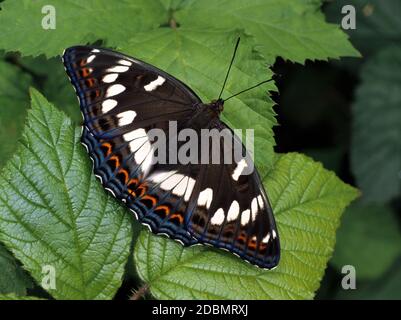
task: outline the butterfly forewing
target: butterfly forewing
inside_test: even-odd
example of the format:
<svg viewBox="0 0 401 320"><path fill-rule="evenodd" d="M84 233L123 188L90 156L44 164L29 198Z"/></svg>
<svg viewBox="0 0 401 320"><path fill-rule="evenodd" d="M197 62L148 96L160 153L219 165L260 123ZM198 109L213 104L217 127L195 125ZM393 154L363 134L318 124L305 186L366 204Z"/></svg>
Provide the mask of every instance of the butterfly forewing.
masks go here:
<svg viewBox="0 0 401 320"><path fill-rule="evenodd" d="M198 162L183 164L171 161L169 152L165 163L154 162L155 146L149 135L150 129L159 129L166 133L166 145L178 137L176 132L172 134L169 124L173 120L177 125L176 131L188 127L200 134L202 128L229 129L223 123L202 112L202 101L189 87L170 75L142 61L108 50L87 46L67 48L63 56L64 65L77 94L84 119L82 141L93 161L95 174L101 179L103 186L132 210L140 221L150 227L153 232L166 234L186 245L206 243L228 250L263 268L271 268L278 264L279 256L279 242L271 208L256 170L252 174L242 175L238 170L239 162L214 164L202 162L199 154ZM218 151L222 158L232 149L227 149L223 143ZM238 138L233 135L233 141L246 152ZM185 143L179 141L177 150ZM198 140L197 147L201 150Z"/></svg>

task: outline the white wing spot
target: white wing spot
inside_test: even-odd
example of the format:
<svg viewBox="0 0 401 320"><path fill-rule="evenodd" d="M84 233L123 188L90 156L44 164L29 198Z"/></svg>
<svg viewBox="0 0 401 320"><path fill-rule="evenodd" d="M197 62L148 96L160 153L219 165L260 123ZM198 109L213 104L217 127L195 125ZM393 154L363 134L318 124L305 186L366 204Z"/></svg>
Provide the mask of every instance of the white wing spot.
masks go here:
<svg viewBox="0 0 401 320"><path fill-rule="evenodd" d="M133 63L127 60L119 60L118 63L126 66L131 66L132 64Z"/></svg>
<svg viewBox="0 0 401 320"><path fill-rule="evenodd" d="M258 204L256 196L255 199L254 197L251 203L252 219L254 221L259 210L258 209Z"/></svg>
<svg viewBox="0 0 401 320"><path fill-rule="evenodd" d="M108 88L105 96L108 97L114 96L121 93L122 92L126 90L126 87L120 84L116 84L114 85L113 85Z"/></svg>
<svg viewBox="0 0 401 320"><path fill-rule="evenodd" d="M186 192L185 191L184 199L185 201L189 201L191 195L194 187L195 185L195 181L194 179L189 177L189 179Z"/></svg>
<svg viewBox="0 0 401 320"><path fill-rule="evenodd" d="M129 147L131 152L135 152L141 148L148 141L147 136L143 136L145 137L139 137L133 140L129 143Z"/></svg>
<svg viewBox="0 0 401 320"><path fill-rule="evenodd" d="M118 114L117 116L119 119L119 123L118 121L119 126L122 126L127 125L132 123L137 114L135 111L130 110Z"/></svg>
<svg viewBox="0 0 401 320"><path fill-rule="evenodd" d="M111 99L107 99L102 102L102 113L106 113L113 109L117 104L118 104L116 100Z"/></svg>
<svg viewBox="0 0 401 320"><path fill-rule="evenodd" d="M169 177L160 184L160 187L164 190L170 190L174 188L183 178L184 176L181 174L176 173L178 174L173 174L173 175Z"/></svg>
<svg viewBox="0 0 401 320"><path fill-rule="evenodd" d="M263 209L264 208L264 204L263 199L261 195L260 194L257 198L257 199L260 209Z"/></svg>
<svg viewBox="0 0 401 320"><path fill-rule="evenodd" d="M231 221L236 220L240 212L240 208L239 203L235 200L234 200L231 205L228 211L227 220L227 222Z"/></svg>
<svg viewBox="0 0 401 320"><path fill-rule="evenodd" d="M214 214L210 221L213 225L219 225L223 224L225 218L224 211L222 208L219 208Z"/></svg>
<svg viewBox="0 0 401 320"><path fill-rule="evenodd" d="M132 131L123 135L123 139L128 142L129 140L129 147L131 152L135 152L140 148L148 141L148 137L145 130L141 128Z"/></svg>
<svg viewBox="0 0 401 320"><path fill-rule="evenodd" d="M165 190L171 190L173 187L172 193L178 196L184 196L184 201L188 201L189 199L195 184L195 180L191 177L182 175L177 173L177 171L165 171L161 172L157 172L148 177L149 180L155 183L161 183L160 187Z"/></svg>
<svg viewBox="0 0 401 320"><path fill-rule="evenodd" d="M187 187L189 183L189 179L194 180L187 176L181 180L181 181L172 191L172 193L180 197L182 196L186 193Z"/></svg>
<svg viewBox="0 0 401 320"><path fill-rule="evenodd" d="M108 72L116 72L121 73L125 72L129 70L129 67L127 66L116 66L112 67L106 70Z"/></svg>
<svg viewBox="0 0 401 320"><path fill-rule="evenodd" d="M86 63L89 64L90 63L95 59L96 55L92 55L90 56L86 59Z"/></svg>
<svg viewBox="0 0 401 320"><path fill-rule="evenodd" d="M268 233L262 240L263 243L268 243L270 239L270 233Z"/></svg>
<svg viewBox="0 0 401 320"><path fill-rule="evenodd" d="M164 171L160 172L156 172L151 175L148 179L155 183L159 183L165 180L170 176L174 175L177 171Z"/></svg>
<svg viewBox="0 0 401 320"><path fill-rule="evenodd" d="M208 210L213 199L213 190L210 188L206 188L206 189L199 193L198 204L200 206L206 206L206 207Z"/></svg>
<svg viewBox="0 0 401 320"><path fill-rule="evenodd" d="M158 86L162 85L165 81L165 78L158 76L157 79L144 86L144 89L149 92L155 90Z"/></svg>
<svg viewBox="0 0 401 320"><path fill-rule="evenodd" d="M101 51L97 49L93 49L92 51L91 49L91 53L97 53Z"/></svg>
<svg viewBox="0 0 401 320"><path fill-rule="evenodd" d="M243 159L239 161L232 175L232 177L235 181L239 181L238 180L244 169L244 168L248 166L245 160L246 159Z"/></svg>
<svg viewBox="0 0 401 320"><path fill-rule="evenodd" d="M146 138L147 136L145 129L141 128L134 130L127 133L123 135L123 139L126 141L132 141L139 138Z"/></svg>
<svg viewBox="0 0 401 320"><path fill-rule="evenodd" d="M118 75L117 73L111 73L113 74L108 74L103 77L102 81L105 83L111 83L115 81L117 79Z"/></svg>
<svg viewBox="0 0 401 320"><path fill-rule="evenodd" d="M250 210L248 209L244 211L243 210L241 217L241 225L245 225L249 222L250 216Z"/></svg>
<svg viewBox="0 0 401 320"><path fill-rule="evenodd" d="M142 172L147 173L151 166L152 162L152 152L151 154L152 149L151 145L148 139L147 139L145 143L135 152L135 156L134 156L136 163L141 164L141 168Z"/></svg>

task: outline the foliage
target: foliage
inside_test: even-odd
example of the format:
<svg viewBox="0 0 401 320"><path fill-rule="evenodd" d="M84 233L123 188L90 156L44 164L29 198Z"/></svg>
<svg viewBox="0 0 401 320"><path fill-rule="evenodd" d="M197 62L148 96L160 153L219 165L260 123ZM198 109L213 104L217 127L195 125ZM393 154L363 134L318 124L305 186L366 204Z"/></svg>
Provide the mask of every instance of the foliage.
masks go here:
<svg viewBox="0 0 401 320"><path fill-rule="evenodd" d="M56 57L70 45L99 42L155 64L187 83L206 101L216 97L224 77L236 37L241 36L241 45L224 94L226 96L272 76L272 71L268 68L278 56L297 62L359 55L336 25L326 23L318 0L254 0L244 5L244 1L101 1L53 1L57 16L57 26L55 30L41 28L42 8L48 1L2 1L0 15L0 48L7 52L1 63L0 81L11 85L0 93L0 102L9 113L0 114L0 121L6 121L5 131L0 131L0 141L7 141L10 147L0 149L6 157L12 157L3 168L0 178L0 240L9 251L8 256L17 274L25 274L20 265L34 278L36 293L42 283L44 265L53 265L57 273L57 290L48 289L48 295L58 299L112 299L121 285L122 279L128 278L139 286L145 282L154 298L195 298L312 299L318 287L335 244L335 235L343 210L359 193L308 157L296 153L276 154L273 130L277 123L272 99L266 95L266 90L277 91L276 85L270 84L231 100L225 107L223 118L232 128L255 128L255 160L275 211L283 248L282 260L278 268L272 271L260 270L223 251L200 247L185 248L170 240L140 230L127 211L103 190L92 174L90 161L79 142L80 134L77 102ZM30 84L44 93L47 99L35 90L31 90L31 109L28 114L23 135L17 145L28 104L27 88ZM22 296L29 284L25 283L10 291L15 293L0 298ZM133 259L125 270L132 242Z"/></svg>
<svg viewBox="0 0 401 320"><path fill-rule="evenodd" d="M291 153L276 157L273 169L265 176L263 180L268 189L282 241L282 260L277 268L271 271L259 270L252 265L246 264L230 254L197 246L187 249L166 239L152 236L147 232L142 233L135 248L135 258L139 275L149 284L153 295L159 298L172 299L311 299L319 285L319 280L325 268L327 260L331 255L336 231L341 213L346 205L356 196L356 191L341 182L334 174L323 169L321 165L302 155Z"/></svg>
<svg viewBox="0 0 401 320"><path fill-rule="evenodd" d="M3 270L0 274L0 295L3 294L15 293L16 294L22 296L26 295L27 291L26 289L33 286L32 282L29 277L17 263L13 256L2 246L0 246L0 270Z"/></svg>
<svg viewBox="0 0 401 320"><path fill-rule="evenodd" d="M365 201L383 203L401 194L401 147L400 143L401 131L401 93L399 89L401 85L401 47L390 47L382 50L368 61L363 67L361 73L362 82L356 93L356 100L353 106L353 114L354 118L352 144L352 168L358 183L365 196Z"/></svg>
<svg viewBox="0 0 401 320"><path fill-rule="evenodd" d="M353 99L349 102L351 106L350 145L343 139L341 148L347 150L351 161L350 172L355 178L356 184L362 191L362 196L359 202L347 209L340 229L337 235L337 243L333 259L330 263L337 271L334 281L342 276L339 271L343 265L350 264L356 268L357 282L357 290L343 290L327 276L322 286L322 298L391 299L400 299L400 237L401 199L400 176L401 166L400 121L401 103L399 91L401 70L399 41L401 37L401 27L398 13L401 8L401 3L396 0L381 1L377 0L358 0L346 1L341 0L330 3L325 10L331 22L338 23L343 19L340 13L343 5L353 5L356 9L356 29L347 31L353 44L365 55L363 60L350 59L335 66L348 72L349 83L352 88Z"/></svg>
<svg viewBox="0 0 401 320"><path fill-rule="evenodd" d="M364 205L360 203L356 203L347 209L342 220L342 224L337 234L338 240L336 244L336 249L331 263L339 270L345 265L353 265L358 272L358 279L375 278L387 271L392 265L401 253L401 236L396 217L393 211L388 206L378 205ZM360 248L363 243L363 249Z"/></svg>
<svg viewBox="0 0 401 320"><path fill-rule="evenodd" d="M19 144L19 149L15 156L6 165L0 178L0 239L24 265L39 284L43 280L42 266L53 266L56 271L56 287L49 292L56 298L65 299L103 299L112 298L121 282L131 240L130 220L124 210L110 196L106 195L91 173L91 166L79 143L80 129L73 126L71 121L47 102L38 92L31 91L32 106L23 136Z"/></svg>

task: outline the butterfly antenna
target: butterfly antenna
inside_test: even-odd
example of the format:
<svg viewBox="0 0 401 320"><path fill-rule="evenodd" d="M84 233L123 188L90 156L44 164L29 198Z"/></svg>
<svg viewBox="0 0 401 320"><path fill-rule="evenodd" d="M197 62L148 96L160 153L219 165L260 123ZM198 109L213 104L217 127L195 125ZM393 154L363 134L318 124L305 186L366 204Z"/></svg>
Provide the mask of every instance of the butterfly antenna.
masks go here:
<svg viewBox="0 0 401 320"><path fill-rule="evenodd" d="M237 51L239 45L240 39L240 37L238 37L234 50L228 70L226 74L226 75L221 91L219 95L218 100L220 99L226 84L231 68Z"/></svg>
<svg viewBox="0 0 401 320"><path fill-rule="evenodd" d="M229 98L224 99L224 102L230 99L243 93L258 87L263 84L266 83L270 82L274 80L272 77L271 79L267 80L265 80L251 87L241 91L233 95L228 97Z"/></svg>

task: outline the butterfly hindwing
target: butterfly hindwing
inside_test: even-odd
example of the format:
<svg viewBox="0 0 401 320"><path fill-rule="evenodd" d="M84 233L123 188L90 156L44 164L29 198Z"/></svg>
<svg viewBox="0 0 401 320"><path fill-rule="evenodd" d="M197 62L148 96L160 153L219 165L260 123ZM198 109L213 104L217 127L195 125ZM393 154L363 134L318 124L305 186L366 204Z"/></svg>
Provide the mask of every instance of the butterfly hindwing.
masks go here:
<svg viewBox="0 0 401 320"><path fill-rule="evenodd" d="M260 177L255 168L247 171L243 168L253 168L253 164L250 156L236 135L227 127L220 122L217 126L220 130L226 130L231 138L230 150L242 150L243 158L235 160L234 154L232 154L232 163L226 163L206 165L202 165L196 180L198 184L194 187L197 193L188 214L188 229L200 243L208 243L220 248L228 250L248 261L264 268L271 268L277 265L280 257L280 248L278 235L271 207L264 190ZM223 145L228 141L221 138L220 157L228 154Z"/></svg>

